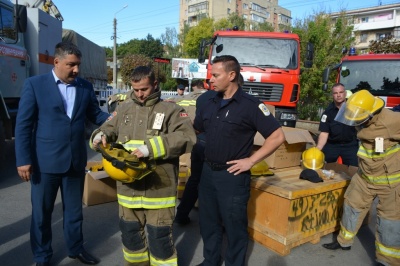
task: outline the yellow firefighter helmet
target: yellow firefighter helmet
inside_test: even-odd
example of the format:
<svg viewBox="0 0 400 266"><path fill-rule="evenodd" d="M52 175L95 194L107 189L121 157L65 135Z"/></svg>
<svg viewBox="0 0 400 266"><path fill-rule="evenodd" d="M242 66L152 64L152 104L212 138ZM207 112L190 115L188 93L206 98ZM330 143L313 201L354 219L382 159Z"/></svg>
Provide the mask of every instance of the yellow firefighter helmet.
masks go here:
<svg viewBox="0 0 400 266"><path fill-rule="evenodd" d="M263 160L262 160L251 167L250 171L252 176L270 176L275 174L271 171L270 172L269 165Z"/></svg>
<svg viewBox="0 0 400 266"><path fill-rule="evenodd" d="M343 123L350 126L357 126L362 124L372 117L376 113L382 109L385 105L384 100L378 97L374 97L369 91L365 90L360 90L350 96L347 100L341 107L338 113L335 118L336 121Z"/></svg>
<svg viewBox="0 0 400 266"><path fill-rule="evenodd" d="M315 147L311 147L303 152L302 155L302 164L304 168L308 169L312 169L314 170L323 168L325 161L324 155L322 151Z"/></svg>
<svg viewBox="0 0 400 266"><path fill-rule="evenodd" d="M131 183L135 181L141 179L155 170L155 163L138 159L136 155L133 155L128 151L120 144L112 143L107 145L107 147L102 147L101 142L97 147L99 152L101 152L103 157L102 161L104 169L111 178L124 183Z"/></svg>

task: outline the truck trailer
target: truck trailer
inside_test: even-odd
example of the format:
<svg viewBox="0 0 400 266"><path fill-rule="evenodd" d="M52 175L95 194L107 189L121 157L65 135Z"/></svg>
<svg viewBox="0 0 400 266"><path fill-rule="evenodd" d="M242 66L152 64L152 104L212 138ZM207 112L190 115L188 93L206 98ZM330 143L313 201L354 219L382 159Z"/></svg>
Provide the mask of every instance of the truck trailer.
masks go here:
<svg viewBox="0 0 400 266"><path fill-rule="evenodd" d="M54 53L55 45L63 40L73 41L83 52L80 76L92 82L100 99L102 91L107 91L107 74L105 54L105 50L82 36L70 30L62 30L62 24L63 18L57 8L52 1L38 0L25 0L23 5L19 5L18 0L14 3L8 0L0 0L0 122L0 152L5 143L5 139L11 139L14 135L15 121L22 89L25 79L32 76L50 72L54 66Z"/></svg>

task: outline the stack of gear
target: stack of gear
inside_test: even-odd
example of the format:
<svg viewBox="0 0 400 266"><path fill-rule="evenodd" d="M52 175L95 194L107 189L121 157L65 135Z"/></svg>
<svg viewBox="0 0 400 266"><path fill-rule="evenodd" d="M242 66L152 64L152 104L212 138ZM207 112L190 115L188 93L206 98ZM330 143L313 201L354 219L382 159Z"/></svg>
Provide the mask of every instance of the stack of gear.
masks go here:
<svg viewBox="0 0 400 266"><path fill-rule="evenodd" d="M124 183L131 183L135 181L141 179L155 170L156 166L154 162L146 161L137 158L137 156L132 154L123 147L123 145L115 143L110 143L104 148L101 144L97 145L98 151L102 154L103 158L102 162L105 171L111 178Z"/></svg>
<svg viewBox="0 0 400 266"><path fill-rule="evenodd" d="M251 172L251 176L271 176L275 174L271 171L270 172L269 165L263 160L262 160L251 167L250 172Z"/></svg>

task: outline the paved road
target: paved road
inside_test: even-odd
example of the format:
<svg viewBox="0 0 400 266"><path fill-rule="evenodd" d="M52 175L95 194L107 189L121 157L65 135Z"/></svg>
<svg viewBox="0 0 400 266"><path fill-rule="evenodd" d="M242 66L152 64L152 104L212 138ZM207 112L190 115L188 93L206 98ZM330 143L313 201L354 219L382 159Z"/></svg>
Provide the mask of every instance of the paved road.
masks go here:
<svg viewBox="0 0 400 266"><path fill-rule="evenodd" d="M0 265L11 266L33 265L29 241L30 215L31 211L30 196L30 184L21 182L16 172L14 146L13 141L7 141L6 146L6 158L0 162ZM365 266L374 265L375 252L374 241L375 221L375 212L373 212L370 225L362 227L351 251L329 251L321 247L321 243L331 242L333 235L328 235L322 238L320 243L315 245L307 243L293 249L289 255L283 257L257 243L250 241L247 258L247 265L295 266L333 265L342 266L348 265L357 266ZM123 265L120 236L118 225L118 206L115 202L88 207L84 205L84 232L86 249L101 259L101 265ZM176 246L179 256L179 266L198 265L202 260L202 242L199 234L198 219L198 212L196 208L191 214L192 223L185 226L174 225L174 236L176 240ZM53 265L80 265L78 261L69 259L66 252L62 232L62 203L58 196L53 215L53 247L54 253L52 261ZM89 150L89 160L98 160L99 156Z"/></svg>

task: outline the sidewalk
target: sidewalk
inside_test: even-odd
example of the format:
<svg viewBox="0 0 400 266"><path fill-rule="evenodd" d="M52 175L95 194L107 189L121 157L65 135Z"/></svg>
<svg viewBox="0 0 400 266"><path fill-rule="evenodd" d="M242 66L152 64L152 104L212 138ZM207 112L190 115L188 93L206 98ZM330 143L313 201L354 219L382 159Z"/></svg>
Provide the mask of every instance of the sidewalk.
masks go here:
<svg viewBox="0 0 400 266"><path fill-rule="evenodd" d="M30 197L30 183L22 183L16 172L15 163L14 144L12 140L7 143L6 159L0 162L0 264L7 266L16 266L33 265L29 239L30 217L31 210ZM347 265L358 266L375 266L375 248L374 244L375 218L376 212L373 210L370 225L362 227L356 239L351 251L330 251L323 248L320 244L331 242L333 238L332 234L322 237L320 243L316 244L307 243L293 249L289 255L283 257L257 243L250 241L247 254L247 265L254 266L266 265L275 266L306 266L332 265L343 266ZM123 265L119 227L118 206L117 201L88 207L84 205L84 226L85 248L91 253L101 259L100 265ZM174 236L178 253L180 266L187 266L196 265L202 262L202 241L199 233L198 218L198 210L194 209L190 215L192 222L185 226L174 225ZM66 252L62 231L62 207L60 195L58 196L53 214L53 246L54 254L52 260L52 265L83 265L77 261L69 259ZM89 160L99 160L99 155L89 150Z"/></svg>

